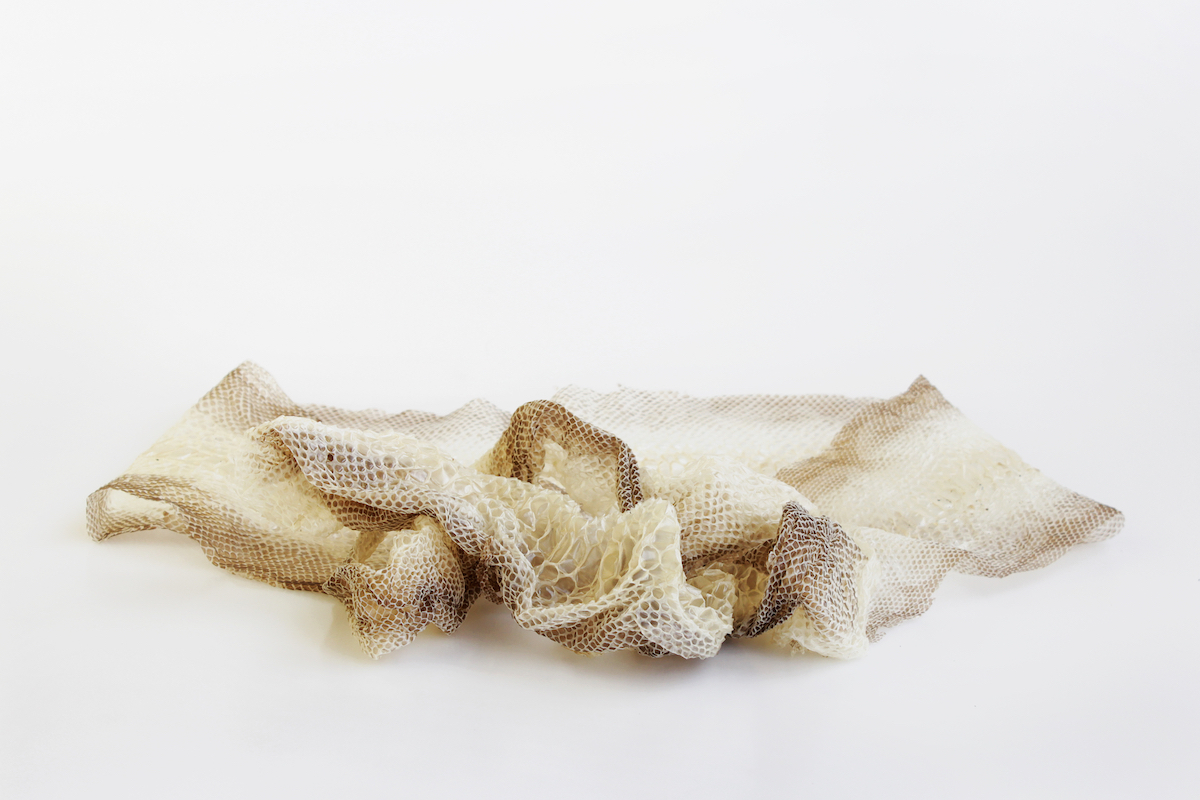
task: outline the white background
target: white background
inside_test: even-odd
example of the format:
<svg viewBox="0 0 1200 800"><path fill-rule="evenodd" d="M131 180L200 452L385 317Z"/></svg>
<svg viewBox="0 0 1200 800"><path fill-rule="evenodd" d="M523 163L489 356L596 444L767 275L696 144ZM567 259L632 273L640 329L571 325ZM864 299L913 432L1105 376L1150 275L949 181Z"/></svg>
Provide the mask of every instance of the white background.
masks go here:
<svg viewBox="0 0 1200 800"><path fill-rule="evenodd" d="M1197 797L1200 558L1196 527L1200 180L1200 7L1193 1L634 3L195 2L5 2L0 7L0 262L2 268L4 560L2 782L6 797L476 796L481 797ZM1080 548L1046 569L997 581L951 575L927 615L896 627L858 662L792 658L736 642L705 663L617 654L585 659L517 627L500 609L480 603L453 637L432 633L375 663L361 655L333 598L277 590L212 568L191 540L158 531L93 544L84 534L85 496L116 475L229 370L248 357L266 366L298 402L447 412L478 395L510 408L570 383L714 393L897 394L922 372L973 420L1062 484L1127 512L1127 529L1112 541Z"/></svg>

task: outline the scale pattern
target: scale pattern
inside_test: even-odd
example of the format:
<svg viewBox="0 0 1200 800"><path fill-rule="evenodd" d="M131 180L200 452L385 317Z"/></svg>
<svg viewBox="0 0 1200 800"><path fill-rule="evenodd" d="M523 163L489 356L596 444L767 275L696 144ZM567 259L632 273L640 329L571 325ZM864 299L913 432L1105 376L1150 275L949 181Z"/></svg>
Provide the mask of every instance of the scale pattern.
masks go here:
<svg viewBox="0 0 1200 800"><path fill-rule="evenodd" d="M192 537L217 566L282 587L327 593L341 601L363 649L374 658L410 642L429 624L453 632L480 596L505 606L519 625L585 654L630 648L651 656L711 657L727 638L759 637L784 648L842 658L856 657L889 626L927 610L937 586L950 570L995 577L1045 565L1076 544L1099 541L1120 531L1122 514L1057 485L969 422L923 378L892 400L749 396L704 399L625 389L605 395L572 387L508 413L477 400L450 414L358 412L292 402L264 369L247 362L227 376L123 474L88 497L88 533L97 540L132 530L169 529Z"/></svg>

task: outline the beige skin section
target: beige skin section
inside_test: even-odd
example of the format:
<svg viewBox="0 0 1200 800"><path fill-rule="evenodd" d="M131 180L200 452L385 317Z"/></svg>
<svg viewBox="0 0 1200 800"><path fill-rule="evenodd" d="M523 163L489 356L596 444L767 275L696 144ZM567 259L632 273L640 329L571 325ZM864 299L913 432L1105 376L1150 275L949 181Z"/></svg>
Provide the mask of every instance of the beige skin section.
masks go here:
<svg viewBox="0 0 1200 800"><path fill-rule="evenodd" d="M248 363L233 371L117 479L88 498L88 528L95 540L132 530L166 528L197 539L212 562L236 573L287 588L327 593L341 600L364 651L375 657L411 642L428 624L453 632L479 596L506 606L517 624L583 654L632 649L652 656L713 657L727 638L756 638L787 649L842 658L858 657L888 626L927 610L937 586L950 569L992 577L1045 565L1076 544L1103 540L1121 529L1121 513L1058 486L968 421L923 378L890 401L816 396L742 396L705 399L625 389L604 395L573 387L509 413L477 400L450 414L357 412L292 402L262 368Z"/></svg>

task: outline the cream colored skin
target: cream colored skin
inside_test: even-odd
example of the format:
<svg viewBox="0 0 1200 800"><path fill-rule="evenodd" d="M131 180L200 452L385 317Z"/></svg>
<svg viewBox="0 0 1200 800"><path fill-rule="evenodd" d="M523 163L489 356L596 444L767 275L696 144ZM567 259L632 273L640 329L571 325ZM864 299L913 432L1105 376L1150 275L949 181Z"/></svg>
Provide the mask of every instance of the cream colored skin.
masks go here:
<svg viewBox="0 0 1200 800"><path fill-rule="evenodd" d="M573 454L547 441L542 471L531 483L486 473L490 457L479 448L501 434L507 417L489 404L474 403L446 418L294 406L261 368L244 364L131 465L128 474L89 499L89 529L96 539L148 526L170 528L200 538L214 561L243 574L288 586L296 583L254 563L254 552L295 553L317 583L334 574L360 640L374 657L408 642L430 621L450 630L466 611L459 551L485 564L518 625L587 652L631 647L690 658L712 657L737 624L753 615L763 598L769 575L736 559L736 553L776 539L785 503L834 519L844 543L820 551L842 561L843 584L813 582L804 604L762 638L790 649L843 658L859 656L887 625L922 612L948 569L995 576L1046 564L1074 543L1103 539L1120 529L1121 514L1058 486L968 421L922 379L893 400L806 397L701 399L624 389L608 395L568 388L554 398L581 418L621 438L637 455L644 500L622 514L613 471L601 457ZM418 517L409 530L367 535L347 527L330 508L331 499ZM839 593L855 603L851 613L836 618L816 612ZM205 539L209 512L227 521L226 540ZM157 479L170 480L174 494L154 494ZM238 422L247 413L260 420L248 429ZM329 424L304 416L319 413Z"/></svg>

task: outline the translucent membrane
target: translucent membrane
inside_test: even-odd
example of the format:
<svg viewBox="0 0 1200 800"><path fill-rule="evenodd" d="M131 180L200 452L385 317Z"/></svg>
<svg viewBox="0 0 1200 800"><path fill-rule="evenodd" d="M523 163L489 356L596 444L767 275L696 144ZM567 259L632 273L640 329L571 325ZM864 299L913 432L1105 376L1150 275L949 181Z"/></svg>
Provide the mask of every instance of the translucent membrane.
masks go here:
<svg viewBox="0 0 1200 800"><path fill-rule="evenodd" d="M1124 516L1051 481L967 420L923 378L891 400L812 396L742 396L705 399L624 389L605 395L573 387L508 413L477 400L450 414L358 412L292 402L262 368L248 362L229 374L123 474L88 497L88 532L97 541L126 531L165 528L195 538L216 566L285 588L324 592L341 600L363 649L375 657L410 642L429 623L452 632L480 595L507 608L518 624L584 654L632 648L651 656L711 657L728 637L763 637L779 646L844 658L857 656L889 626L927 610L937 586L950 569L994 578L1047 565L1075 544L1102 540L1120 531Z"/></svg>

